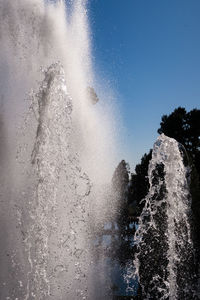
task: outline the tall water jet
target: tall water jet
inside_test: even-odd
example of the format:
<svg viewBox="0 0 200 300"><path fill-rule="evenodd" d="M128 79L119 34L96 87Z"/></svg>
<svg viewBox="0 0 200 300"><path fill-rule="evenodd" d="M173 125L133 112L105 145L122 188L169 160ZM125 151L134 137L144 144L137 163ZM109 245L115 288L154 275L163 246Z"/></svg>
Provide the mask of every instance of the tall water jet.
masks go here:
<svg viewBox="0 0 200 300"><path fill-rule="evenodd" d="M142 299L195 299L194 287L195 283L194 276L194 261L193 244L191 238L191 230L190 226L191 220L191 207L188 180L189 170L184 166L182 153L180 146L177 141L162 134L157 140L154 145L148 172L150 187L149 192L145 200L145 204L139 222L139 226L136 234L137 252L136 259L134 263L136 268L135 275L138 279L142 290Z"/></svg>
<svg viewBox="0 0 200 300"><path fill-rule="evenodd" d="M109 115L103 109L103 99L95 106L91 104L94 96L88 93L88 87L95 87L95 82L92 69L87 11L84 1L74 1L73 7L65 6L64 1L47 2L40 0L30 0L8 1L0 0L0 34L1 52L0 57L1 125L0 178L1 182L0 199L1 210L0 257L0 299L9 299L40 300L45 299L61 300L72 299L95 299L96 282L92 279L95 269L92 247L94 237L93 230L105 216L105 208L104 185L108 180L112 170L109 152L115 147L110 135L112 128Z"/></svg>

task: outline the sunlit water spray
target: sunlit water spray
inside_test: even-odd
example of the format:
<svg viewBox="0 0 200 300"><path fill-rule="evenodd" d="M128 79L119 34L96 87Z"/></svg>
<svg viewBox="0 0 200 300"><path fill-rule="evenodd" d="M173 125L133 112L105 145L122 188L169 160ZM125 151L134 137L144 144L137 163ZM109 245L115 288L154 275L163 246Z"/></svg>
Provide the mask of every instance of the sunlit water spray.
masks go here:
<svg viewBox="0 0 200 300"><path fill-rule="evenodd" d="M183 159L183 153L177 141L162 134L157 140L154 145L148 172L150 187L149 192L145 200L145 205L139 221L139 226L136 235L136 243L138 243L138 248L136 258L133 265L136 269L135 276L139 281L142 291L143 299L195 299L194 292L194 266L193 245L191 239L191 231L190 227L191 219L191 207L188 180L189 170L184 166ZM133 276L134 271L130 269L130 277Z"/></svg>
<svg viewBox="0 0 200 300"><path fill-rule="evenodd" d="M0 299L38 299L52 299L56 300L77 299L97 299L95 293L96 285L101 286L101 281L94 280L95 266L92 247L93 243L93 231L104 218L106 214L104 201L107 201L105 185L111 174L111 153L114 146L110 116L103 108L103 98L96 106L92 105L91 87L95 86L90 53L89 30L87 19L87 11L83 1L75 1L69 12L63 1L46 3L41 0L30 0L8 1L0 0L0 41L1 45L0 62L1 131L1 168L0 172L1 186L0 199L1 203L0 264ZM105 289L100 289L103 298Z"/></svg>

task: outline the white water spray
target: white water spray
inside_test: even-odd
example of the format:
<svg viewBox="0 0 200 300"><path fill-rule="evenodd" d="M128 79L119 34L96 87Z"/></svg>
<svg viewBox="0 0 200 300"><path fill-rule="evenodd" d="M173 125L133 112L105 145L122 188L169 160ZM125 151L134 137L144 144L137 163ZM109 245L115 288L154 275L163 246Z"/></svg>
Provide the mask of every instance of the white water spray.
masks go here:
<svg viewBox="0 0 200 300"><path fill-rule="evenodd" d="M136 235L136 241L138 244L138 252L134 264L136 268L136 276L139 280L142 290L143 299L193 299L194 270L193 251L193 247L191 237L190 223L191 207L188 183L187 181L188 171L184 164L179 145L177 141L162 134L157 140L154 146L148 172L150 187L149 192L145 200L145 205L139 221L139 226Z"/></svg>
<svg viewBox="0 0 200 300"><path fill-rule="evenodd" d="M52 3L45 3L41 0L27 0L9 1L0 0L0 35L1 51L0 55L1 139L1 168L0 172L1 190L0 199L1 203L0 266L0 299L11 299L42 300L91 299L95 299L95 283L92 279L95 267L91 251L93 235L92 230L104 216L104 199L101 186L106 183L112 171L110 154L114 146L114 142L111 136L112 128L109 115L103 110L103 99L96 106L92 106L91 96L88 92L88 87L95 86L91 60L87 11L84 1L75 1L70 11L63 1Z"/></svg>

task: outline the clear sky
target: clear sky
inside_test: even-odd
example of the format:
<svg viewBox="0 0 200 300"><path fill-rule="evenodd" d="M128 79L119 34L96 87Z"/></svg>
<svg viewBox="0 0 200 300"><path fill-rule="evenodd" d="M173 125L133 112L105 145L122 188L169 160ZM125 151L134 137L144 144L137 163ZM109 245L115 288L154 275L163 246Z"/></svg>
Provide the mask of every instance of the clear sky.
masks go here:
<svg viewBox="0 0 200 300"><path fill-rule="evenodd" d="M121 142L121 157L130 163L133 171L134 164L140 161L141 156L151 148L158 134L157 133L162 115L171 113L177 106L182 106L189 110L200 107L200 0L89 0L90 25L92 29L93 45L93 54L95 58L96 69L109 80L112 87L116 93L125 130Z"/></svg>

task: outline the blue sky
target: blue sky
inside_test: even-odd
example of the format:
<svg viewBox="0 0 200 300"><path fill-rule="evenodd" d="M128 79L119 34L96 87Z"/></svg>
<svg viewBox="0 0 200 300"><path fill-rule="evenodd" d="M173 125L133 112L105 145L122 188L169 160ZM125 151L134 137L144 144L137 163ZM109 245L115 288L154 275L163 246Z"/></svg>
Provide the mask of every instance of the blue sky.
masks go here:
<svg viewBox="0 0 200 300"><path fill-rule="evenodd" d="M189 110L200 107L200 0L89 0L89 6L90 22L92 33L93 54L96 68L101 76L105 76L116 93L119 108L125 129L121 138L120 156L130 163L133 171L134 164L140 161L141 156L151 148L158 134L157 133L162 115L171 113L177 106L182 106Z"/></svg>

